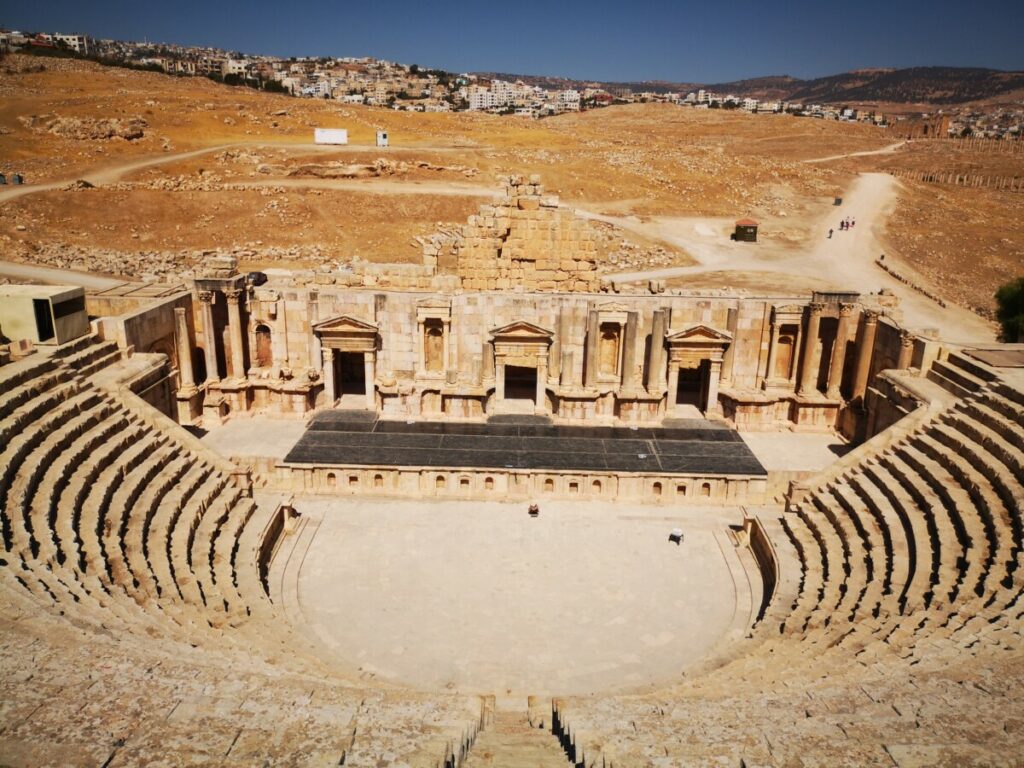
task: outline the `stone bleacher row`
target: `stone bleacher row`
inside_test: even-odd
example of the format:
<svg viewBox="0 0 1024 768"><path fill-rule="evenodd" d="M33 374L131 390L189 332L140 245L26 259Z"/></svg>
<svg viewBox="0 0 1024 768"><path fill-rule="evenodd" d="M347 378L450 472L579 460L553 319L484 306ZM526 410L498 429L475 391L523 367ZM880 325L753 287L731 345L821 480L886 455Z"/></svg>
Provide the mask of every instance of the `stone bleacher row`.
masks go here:
<svg viewBox="0 0 1024 768"><path fill-rule="evenodd" d="M58 349L52 357L37 355L0 367L0 528L3 547L0 574L3 701L11 703L0 726L0 756L6 764L141 764L166 759L168 741L176 743L174 762L250 765L275 756L284 764L299 764L299 756L314 755L309 764L375 765L398 758L425 768L439 766L474 726L478 716L469 700L452 696L387 695L331 679L280 617L262 589L255 556L265 524L249 494L173 429L157 429L88 379L121 357L116 347L89 336ZM115 713L127 701L135 702L137 721L132 726L108 714L98 729L81 725L76 709L93 707L105 700ZM226 655L223 668L209 665L198 652ZM38 705L22 722L17 711L33 701ZM224 690L226 678L245 694ZM268 700L260 709L249 705L261 696ZM32 658L32 674L24 675L26 659ZM174 660L193 654L192 665ZM281 667L257 661L273 657ZM52 700L59 690L70 700Z"/></svg>
<svg viewBox="0 0 1024 768"><path fill-rule="evenodd" d="M748 640L719 661L720 666L656 697L558 701L559 720L578 760L586 765L652 766L670 758L672 764L869 764L890 765L992 763L1019 752L1020 684L1024 682L1024 519L1024 393L954 356L939 372L954 381L961 400L837 475L830 475L768 529L784 533L771 537L783 563L799 563L799 575L788 578Z"/></svg>

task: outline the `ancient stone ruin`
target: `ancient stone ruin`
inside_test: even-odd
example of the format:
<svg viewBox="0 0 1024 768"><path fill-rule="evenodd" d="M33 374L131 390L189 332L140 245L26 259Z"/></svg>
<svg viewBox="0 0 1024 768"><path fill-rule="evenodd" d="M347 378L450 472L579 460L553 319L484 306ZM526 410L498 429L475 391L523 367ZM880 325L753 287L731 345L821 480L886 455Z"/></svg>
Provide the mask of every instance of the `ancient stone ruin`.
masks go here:
<svg viewBox="0 0 1024 768"><path fill-rule="evenodd" d="M583 765L948 765L1012 763L1019 751L1024 523L1024 351L1014 345L951 343L907 326L893 296L826 293L751 298L660 290L613 295L599 292L587 224L547 199L535 181L511 180L505 200L485 207L459 230L424 241L426 269L458 278L450 283L347 285L275 277L256 286L230 258L210 259L189 285L124 283L103 291L2 285L0 372L0 611L5 712L0 733L2 763L14 765ZM461 502L504 505L533 528L518 541L490 536L496 560L512 557L570 511L618 525L625 549L648 509L656 512L680 569L701 556L717 558L735 619L698 659L657 684L568 693L557 673L536 690L409 686L366 658L339 659L320 631L332 618L302 612L303 563L318 552L316 507L344 502L418 504L429 521ZM750 433L824 434L851 449L823 469L796 473L774 468L743 441ZM441 640L474 631L477 619L440 591ZM210 448L209 437L246 422L261 431L226 457ZM638 569L652 590L676 573L636 558L602 567L613 574ZM688 650L638 627L633 657ZM369 644L411 654L437 640L413 631ZM494 663L542 663L548 650L526 641ZM695 573L666 587L677 596L702 592L712 575ZM610 623L584 625L579 654L615 630ZM568 580L544 583L544 591L573 600L583 587ZM374 562L363 576L398 574L403 557ZM282 451L271 447L286 424L306 426ZM444 541L468 536L477 507ZM331 560L355 556L343 542L329 541ZM415 583L446 562L442 545ZM362 582L331 582L329 592L360 591ZM698 635L705 618L700 612L680 617ZM695 519L714 531L701 551Z"/></svg>

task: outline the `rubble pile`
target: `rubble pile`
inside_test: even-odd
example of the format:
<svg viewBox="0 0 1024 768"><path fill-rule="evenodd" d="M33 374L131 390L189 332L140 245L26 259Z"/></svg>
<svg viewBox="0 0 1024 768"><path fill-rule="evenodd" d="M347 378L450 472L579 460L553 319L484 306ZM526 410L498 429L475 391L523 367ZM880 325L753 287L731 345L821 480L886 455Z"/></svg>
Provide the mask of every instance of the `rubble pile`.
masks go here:
<svg viewBox="0 0 1024 768"><path fill-rule="evenodd" d="M78 140L101 140L120 139L131 141L143 138L148 125L145 119L138 116L125 119L115 118L96 119L58 116L54 114L23 116L18 118L23 125L33 131L50 133L64 138Z"/></svg>

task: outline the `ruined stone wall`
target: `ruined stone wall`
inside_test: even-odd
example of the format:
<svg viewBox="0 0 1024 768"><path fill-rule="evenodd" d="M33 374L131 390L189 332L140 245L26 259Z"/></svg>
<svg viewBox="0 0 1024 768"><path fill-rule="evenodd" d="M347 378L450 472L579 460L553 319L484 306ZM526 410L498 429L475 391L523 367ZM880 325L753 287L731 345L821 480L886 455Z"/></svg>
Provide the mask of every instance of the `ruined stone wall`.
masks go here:
<svg viewBox="0 0 1024 768"><path fill-rule="evenodd" d="M250 309L252 322L268 324L275 333L274 346L286 340L288 363L294 371L321 365L310 357L314 323L345 315L378 326L381 346L377 353L378 376L393 376L397 383L412 378L417 368L420 342L417 325L417 308L424 303L445 305L450 310L450 376L454 382L473 383L492 329L523 319L553 333L561 351L572 351L571 381L582 381L585 359L587 317L589 310L615 306L638 314L640 340L639 357L643 362L656 309L670 310L670 331L701 323L733 334L732 378L736 386L756 387L767 365L771 299L707 298L700 296L512 293L414 293L347 289L323 285L319 290L265 287L256 290ZM561 359L554 356L550 375L559 376Z"/></svg>
<svg viewBox="0 0 1024 768"><path fill-rule="evenodd" d="M521 177L511 177L506 185L504 199L485 206L456 231L439 233L423 241L424 265L455 273L466 290L584 291L596 291L599 287L596 265L596 238L587 221L576 216L573 210L560 208L557 197L545 195L535 175L527 182Z"/></svg>

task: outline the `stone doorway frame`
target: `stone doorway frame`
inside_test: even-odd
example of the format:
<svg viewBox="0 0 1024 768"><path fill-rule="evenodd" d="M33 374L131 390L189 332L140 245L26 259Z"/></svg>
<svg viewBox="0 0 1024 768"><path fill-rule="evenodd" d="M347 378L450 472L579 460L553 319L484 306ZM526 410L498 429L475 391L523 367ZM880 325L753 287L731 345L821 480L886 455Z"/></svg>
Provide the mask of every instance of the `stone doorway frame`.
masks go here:
<svg viewBox="0 0 1024 768"><path fill-rule="evenodd" d="M494 329L489 332L495 360L495 412L502 412L505 401L505 365L532 368L537 370L537 381L535 401L535 411L539 414L548 414L546 394L549 352L554 336L553 332L526 321L517 321Z"/></svg>
<svg viewBox="0 0 1024 768"><path fill-rule="evenodd" d="M670 332L664 340L668 348L668 387L666 407L666 415L670 416L675 412L680 367L693 368L701 367L704 360L708 361L705 370L700 399L704 406L703 410L706 415L721 415L721 406L718 399L718 393L722 364L727 347L732 343L732 335L703 324L696 324L675 332Z"/></svg>
<svg viewBox="0 0 1024 768"><path fill-rule="evenodd" d="M333 408L338 400L338 391L336 378L336 352L362 353L364 362L366 409L376 412L376 354L379 347L379 331L377 326L349 316L340 316L319 323L313 326L314 333L319 337L323 356L322 364L326 407Z"/></svg>

